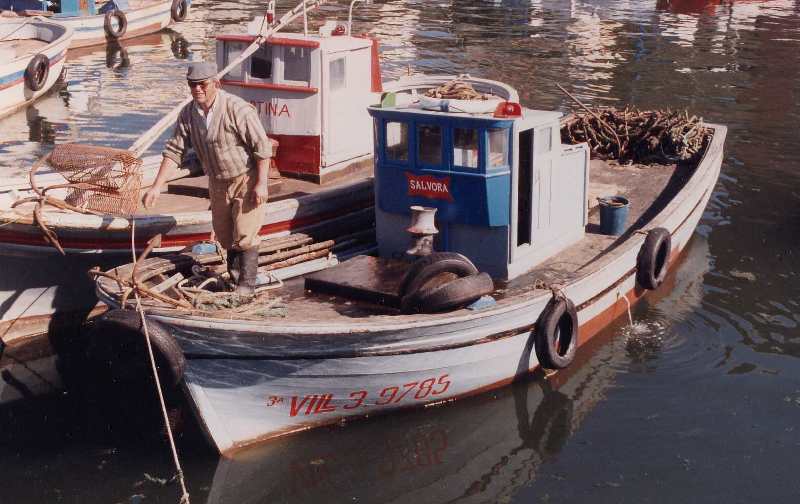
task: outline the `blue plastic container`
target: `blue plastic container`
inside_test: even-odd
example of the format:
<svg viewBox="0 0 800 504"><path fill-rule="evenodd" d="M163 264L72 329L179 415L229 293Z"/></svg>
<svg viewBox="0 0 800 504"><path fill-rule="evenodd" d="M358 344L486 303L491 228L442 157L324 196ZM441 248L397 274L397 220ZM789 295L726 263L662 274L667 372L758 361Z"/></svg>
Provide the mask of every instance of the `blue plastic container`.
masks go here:
<svg viewBox="0 0 800 504"><path fill-rule="evenodd" d="M600 226L602 234L611 235L620 235L626 230L626 223L629 212L629 202L627 198L620 196L607 197L599 198L600 214Z"/></svg>

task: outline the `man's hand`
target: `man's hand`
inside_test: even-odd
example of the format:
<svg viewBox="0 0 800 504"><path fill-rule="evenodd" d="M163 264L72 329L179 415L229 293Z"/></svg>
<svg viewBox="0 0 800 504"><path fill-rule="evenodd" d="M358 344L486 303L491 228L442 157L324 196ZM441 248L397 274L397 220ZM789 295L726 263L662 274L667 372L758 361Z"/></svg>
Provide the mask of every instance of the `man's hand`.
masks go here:
<svg viewBox="0 0 800 504"><path fill-rule="evenodd" d="M158 199L160 195L160 188L153 186L145 193L142 199L143 206L147 209L149 209L153 207Z"/></svg>
<svg viewBox="0 0 800 504"><path fill-rule="evenodd" d="M253 187L251 194L251 198L253 202L256 206L262 203L266 203L268 198L268 182L260 178Z"/></svg>

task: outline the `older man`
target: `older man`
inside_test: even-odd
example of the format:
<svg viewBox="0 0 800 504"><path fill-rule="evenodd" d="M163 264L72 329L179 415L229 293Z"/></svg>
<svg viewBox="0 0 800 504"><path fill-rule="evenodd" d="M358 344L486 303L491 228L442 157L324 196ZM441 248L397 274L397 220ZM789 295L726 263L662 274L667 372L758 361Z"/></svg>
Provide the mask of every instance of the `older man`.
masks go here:
<svg viewBox="0 0 800 504"><path fill-rule="evenodd" d="M169 172L179 165L189 147L194 149L208 178L212 217L212 225L218 241L227 252L229 272L239 294L250 295L254 293L258 262L259 231L262 225L268 193L268 175L270 159L273 155L273 148L253 106L243 100L220 89L216 65L209 62L195 62L188 64L187 79L193 100L181 110L172 138L166 143L160 168L155 181L143 198L145 208L151 208L158 198Z"/></svg>

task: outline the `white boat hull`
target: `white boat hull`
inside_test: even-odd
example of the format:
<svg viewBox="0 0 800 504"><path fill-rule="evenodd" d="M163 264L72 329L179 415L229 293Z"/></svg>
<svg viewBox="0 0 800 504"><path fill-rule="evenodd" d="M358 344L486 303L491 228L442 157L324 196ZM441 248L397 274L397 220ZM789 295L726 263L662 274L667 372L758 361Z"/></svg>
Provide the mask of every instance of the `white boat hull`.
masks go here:
<svg viewBox="0 0 800 504"><path fill-rule="evenodd" d="M125 12L128 24L126 32L121 39L126 39L159 31L167 27L172 23L171 14L171 0L154 3L141 8L131 9ZM104 25L105 21L105 15L100 14L91 16L54 16L54 20L73 29L76 34L69 47L74 48L84 47L108 43L109 39L106 34Z"/></svg>
<svg viewBox="0 0 800 504"><path fill-rule="evenodd" d="M30 37L50 42L37 53L44 54L49 60L50 68L46 79L42 87L37 91L33 91L26 86L24 75L33 54L0 63L0 118L24 106L50 91L60 78L64 69L65 58L67 49L73 37L73 31L69 29L65 30L56 24L39 19L22 19L13 21L1 20L0 25L2 33L9 32L16 37L24 37L26 31L35 31L37 35ZM20 29L16 28L20 25L25 25Z"/></svg>
<svg viewBox="0 0 800 504"><path fill-rule="evenodd" d="M484 391L512 381L539 366L532 345L532 327L552 295L538 291L537 296L498 303L496 307L474 312L463 310L449 317L440 317L421 322L397 323L356 319L340 325L289 320L264 324L183 316L151 312L151 318L171 328L188 361L184 384L196 413L213 445L224 455L252 443L320 425L404 408L441 402ZM583 345L647 292L635 284L637 255L646 235L636 232L614 253L598 259L599 264L592 272L564 286L562 291L578 308L579 346ZM673 235L670 263L674 265L692 235L710 197L720 171L726 128L716 126L714 139L699 168L672 201L645 228L663 227Z"/></svg>

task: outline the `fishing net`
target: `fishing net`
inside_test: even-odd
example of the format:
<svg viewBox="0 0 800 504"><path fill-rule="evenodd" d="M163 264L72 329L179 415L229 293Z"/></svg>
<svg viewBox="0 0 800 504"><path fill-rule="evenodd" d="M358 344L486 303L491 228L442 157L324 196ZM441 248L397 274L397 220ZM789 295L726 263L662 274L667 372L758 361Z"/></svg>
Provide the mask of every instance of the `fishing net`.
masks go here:
<svg viewBox="0 0 800 504"><path fill-rule="evenodd" d="M135 213L139 203L139 195L142 184L141 160L127 150L79 144L59 144L34 167L34 174L44 163L63 176L68 183L52 187L44 188L44 192L55 187L66 187L67 191L64 201L71 206L87 211L105 213L115 215L125 215ZM31 178L33 184L33 172Z"/></svg>

